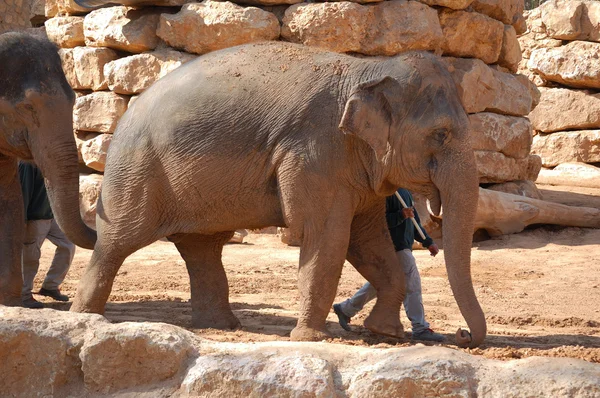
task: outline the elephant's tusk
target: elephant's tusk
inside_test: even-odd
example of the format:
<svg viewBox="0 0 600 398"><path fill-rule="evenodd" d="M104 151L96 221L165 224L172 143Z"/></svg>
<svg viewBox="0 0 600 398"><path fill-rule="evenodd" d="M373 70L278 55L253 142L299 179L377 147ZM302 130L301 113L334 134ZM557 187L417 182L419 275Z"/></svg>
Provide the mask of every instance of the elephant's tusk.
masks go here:
<svg viewBox="0 0 600 398"><path fill-rule="evenodd" d="M456 342L459 347L463 348L467 348L471 342L472 341L472 337L469 331L459 328L456 333Z"/></svg>

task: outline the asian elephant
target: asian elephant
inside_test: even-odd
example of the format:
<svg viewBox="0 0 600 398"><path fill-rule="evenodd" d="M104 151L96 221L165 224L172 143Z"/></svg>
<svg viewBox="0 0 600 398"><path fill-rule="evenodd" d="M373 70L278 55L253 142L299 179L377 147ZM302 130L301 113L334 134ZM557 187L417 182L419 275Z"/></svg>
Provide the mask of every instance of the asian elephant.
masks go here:
<svg viewBox="0 0 600 398"><path fill-rule="evenodd" d="M33 160L44 174L48 195L57 222L72 241L82 247L93 249L96 236L95 232L86 226L81 219L79 209L79 183L77 151L73 133L72 111L74 100L74 94L64 75L56 47L48 41L22 33L5 33L0 36L0 305L20 305L22 280L21 267L21 253L24 229L23 203L17 167L18 159Z"/></svg>
<svg viewBox="0 0 600 398"><path fill-rule="evenodd" d="M398 313L404 296L404 281L385 222L385 198L401 186L427 196L437 214L444 205L445 260L453 293L472 334L459 331L459 345L479 346L486 335L486 323L472 286L470 264L473 223L478 197L478 180L475 161L468 137L468 120L452 79L440 57L419 51L390 58L359 58L283 42L242 45L204 55L172 72L145 91L120 120L108 153L101 196L97 208L98 241L79 286L72 310L102 313L118 269L128 255L166 235L175 244L186 263L191 283L192 322L195 327L233 328L240 324L229 307L227 278L221 261L222 248L236 229L286 225L301 241L299 265L300 317L290 337L295 340L320 340L327 335L325 324L346 258L378 291L378 299L364 326L381 335L404 336Z"/></svg>

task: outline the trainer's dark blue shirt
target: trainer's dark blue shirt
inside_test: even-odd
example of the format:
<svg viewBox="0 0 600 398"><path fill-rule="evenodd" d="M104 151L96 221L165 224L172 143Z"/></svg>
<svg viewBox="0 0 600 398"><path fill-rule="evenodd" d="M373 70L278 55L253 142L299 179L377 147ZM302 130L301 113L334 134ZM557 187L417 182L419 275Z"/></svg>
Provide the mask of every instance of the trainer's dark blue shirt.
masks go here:
<svg viewBox="0 0 600 398"><path fill-rule="evenodd" d="M433 244L433 240L421 225L419 216L415 208L413 209L416 220L426 237L425 241L421 237L410 219L404 218L402 211L403 207L394 194L386 198L386 218L390 234L396 251L400 251L406 249L412 249L413 244L415 239L419 242L423 244L424 247L428 247ZM412 196L408 190L401 188L397 191L408 207L413 207L413 200Z"/></svg>
<svg viewBox="0 0 600 398"><path fill-rule="evenodd" d="M40 170L32 164L25 162L19 162L19 173L24 203L24 209L25 221L36 220L45 220L54 218L47 195L43 177Z"/></svg>

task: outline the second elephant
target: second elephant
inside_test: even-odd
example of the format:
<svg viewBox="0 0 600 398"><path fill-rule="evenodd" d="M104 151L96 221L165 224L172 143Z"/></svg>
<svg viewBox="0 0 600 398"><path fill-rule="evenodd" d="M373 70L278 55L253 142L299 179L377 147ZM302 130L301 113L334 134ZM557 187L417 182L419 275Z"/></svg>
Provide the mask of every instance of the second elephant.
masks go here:
<svg viewBox="0 0 600 398"><path fill-rule="evenodd" d="M440 58L428 53L411 53L385 59L362 59L287 43L278 42L247 45L210 53L176 70L146 90L122 118L110 146L97 216L98 240L90 262L81 281L72 310L102 313L119 267L128 255L166 235L175 244L185 261L190 277L194 326L225 328L240 324L229 307L227 280L221 260L222 248L236 229L286 225L301 241L299 272L300 316L290 338L297 340L318 340L327 336L325 321L332 304L345 258L378 290L378 299L364 326L375 332L398 337L404 336L398 313L404 296L404 281L384 219L385 198L401 186L428 196L436 213L444 206L445 259L453 293L473 335L460 334L459 345L479 346L487 333L485 319L474 292L470 272L471 236L478 195L478 181L474 157L468 138L468 120L452 80Z"/></svg>

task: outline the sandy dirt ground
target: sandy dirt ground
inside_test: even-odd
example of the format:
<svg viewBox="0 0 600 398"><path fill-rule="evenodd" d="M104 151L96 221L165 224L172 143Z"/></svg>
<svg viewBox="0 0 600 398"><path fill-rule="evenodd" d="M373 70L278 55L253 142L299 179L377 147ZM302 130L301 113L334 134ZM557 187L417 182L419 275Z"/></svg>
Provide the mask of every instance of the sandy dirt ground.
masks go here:
<svg viewBox="0 0 600 398"><path fill-rule="evenodd" d="M510 359L532 356L573 357L600 363L600 230L551 226L537 226L518 234L475 243L472 252L472 270L476 293L484 310L488 324L488 337L480 348L466 351L491 358ZM249 234L244 244L230 244L225 247L223 258L229 282L232 309L243 325L239 331L191 330L191 315L189 282L184 262L170 242L157 242L129 257L119 271L106 310L107 318L115 322L133 321L166 322L189 329L201 336L213 340L235 342L287 340L298 316L297 265L299 248L286 246L274 235ZM451 293L442 256L433 258L424 250L414 251L422 278L426 315L433 329L448 336L447 346L458 349L454 344L454 334L459 327L466 327ZM333 310L328 317L328 327L333 336L330 343L381 347L412 345L408 332L406 341L376 336L361 325L372 307L372 303L352 320L353 332L346 332L338 324ZM560 187L540 186L546 200L579 206L600 207L600 190ZM72 268L62 288L69 296L74 297L79 280L92 252L78 248ZM364 283L363 278L346 262L337 293L336 303L349 297ZM47 241L43 248L42 263L36 281L36 290L40 286L54 249ZM53 308L67 310L70 304L54 303L44 297L35 296ZM410 324L402 312L401 319L406 330L410 332Z"/></svg>

